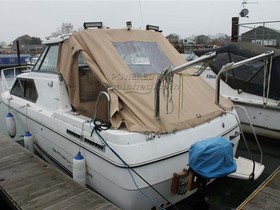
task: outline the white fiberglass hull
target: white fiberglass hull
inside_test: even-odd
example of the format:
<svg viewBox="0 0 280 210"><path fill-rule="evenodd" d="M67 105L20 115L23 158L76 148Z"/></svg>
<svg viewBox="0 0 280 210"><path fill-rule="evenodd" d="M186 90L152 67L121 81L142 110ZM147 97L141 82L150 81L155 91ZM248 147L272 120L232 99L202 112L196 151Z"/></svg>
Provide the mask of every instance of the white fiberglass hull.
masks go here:
<svg viewBox="0 0 280 210"><path fill-rule="evenodd" d="M280 140L280 126L279 122L280 116L280 108L278 105L272 106L268 106L270 105L265 106L262 104L252 102L241 102L234 100L233 101L235 105L236 105L243 106L246 110L249 116L249 118L254 128L255 133L258 135L271 138ZM237 106L236 109L237 113L241 122L242 128L244 132L252 133L252 129L250 125L250 123L248 119L244 114L244 110L241 109Z"/></svg>
<svg viewBox="0 0 280 210"><path fill-rule="evenodd" d="M253 126L254 130L256 134L262 136L276 139L280 140L280 126L279 122L280 116L280 106L279 101L268 99L266 102L266 99L262 97L256 95L250 94L243 92L238 92L238 90L234 90L223 81L221 79L221 84L220 93L225 97L230 99L236 106L235 108L241 123L243 131L249 133L253 133L252 127L250 126L250 122ZM216 74L208 68L200 75L215 89L216 81ZM245 113L244 109L242 107L246 109ZM246 112L247 112L248 113L248 117L247 116ZM248 118L249 117L250 121L249 122Z"/></svg>
<svg viewBox="0 0 280 210"><path fill-rule="evenodd" d="M37 149L45 156L46 156L70 174L72 173L72 160L79 150L86 159L87 169L87 185L123 209L150 209L157 204L165 207L169 205L168 202L175 203L187 197L196 190L189 191L183 195L178 195L170 191L173 173L180 173L184 168L188 168L188 152L191 145L197 141L216 136L224 136L228 138L233 137L231 140L234 145L234 153L238 144L239 136L234 135L239 130L236 118L233 114L226 114L200 126L174 133L157 136L152 140L147 141L145 135L137 133L128 132L124 130L113 130L103 131L100 133L106 141L123 159L126 163L167 199L165 200L132 171L128 169L118 157L107 147L100 147L101 144L95 134L90 138L90 125L84 120L70 112L62 113L57 112L51 116L46 112L35 107L28 107L28 117L26 117L26 108L22 108L22 100L15 97L9 102L12 111L24 128L28 127L34 138L34 142ZM92 139L97 143L89 144L83 138Z"/></svg>

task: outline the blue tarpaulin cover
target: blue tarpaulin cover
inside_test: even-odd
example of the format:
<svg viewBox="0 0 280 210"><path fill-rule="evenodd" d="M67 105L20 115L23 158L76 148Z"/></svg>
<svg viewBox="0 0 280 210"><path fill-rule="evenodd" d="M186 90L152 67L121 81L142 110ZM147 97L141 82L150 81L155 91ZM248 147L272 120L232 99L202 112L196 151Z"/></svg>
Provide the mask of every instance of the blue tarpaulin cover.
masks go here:
<svg viewBox="0 0 280 210"><path fill-rule="evenodd" d="M233 144L229 141L223 137L215 137L211 138L197 142L191 146L189 154L189 165L192 170L199 175L207 179L216 178L226 176L231 173L236 171L236 164L233 158Z"/></svg>

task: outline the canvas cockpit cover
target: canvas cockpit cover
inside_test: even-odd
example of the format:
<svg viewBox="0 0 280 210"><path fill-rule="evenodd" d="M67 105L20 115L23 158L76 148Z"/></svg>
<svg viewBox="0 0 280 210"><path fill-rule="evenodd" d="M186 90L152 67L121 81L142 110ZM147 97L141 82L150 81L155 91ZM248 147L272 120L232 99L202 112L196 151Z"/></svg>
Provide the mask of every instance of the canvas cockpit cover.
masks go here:
<svg viewBox="0 0 280 210"><path fill-rule="evenodd" d="M221 114L224 110L228 110L232 108L232 103L224 98L220 101L223 109L214 103L214 90L199 77L193 77L175 74L173 80L172 91L168 91L172 94L167 107L165 98L161 89L160 102L160 113L161 121L155 120L154 105L154 87L159 76L162 71L170 66L176 66L186 63L184 59L160 33L152 31L131 30L119 29L99 29L97 30L87 30L79 32L75 32L69 39L60 44L58 68L67 86L71 103L77 111L86 109L94 111L92 106L81 102L79 95L78 55L81 55L97 79L102 85L109 95L111 100L110 107L110 120L113 127L117 129L122 125L126 126L129 131L164 133L176 131L195 126L207 122Z"/></svg>
<svg viewBox="0 0 280 210"><path fill-rule="evenodd" d="M189 165L192 170L199 175L207 179L217 178L226 176L231 173L235 172L237 167L233 157L233 144L225 138L221 137L215 137L211 138L197 142L190 147L189 158Z"/></svg>

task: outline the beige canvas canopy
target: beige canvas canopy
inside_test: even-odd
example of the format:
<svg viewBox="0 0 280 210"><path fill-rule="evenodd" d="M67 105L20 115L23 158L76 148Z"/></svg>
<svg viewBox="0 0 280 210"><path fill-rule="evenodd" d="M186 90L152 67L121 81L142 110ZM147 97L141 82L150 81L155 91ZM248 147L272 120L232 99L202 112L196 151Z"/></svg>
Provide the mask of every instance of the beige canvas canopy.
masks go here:
<svg viewBox="0 0 280 210"><path fill-rule="evenodd" d="M92 29L74 33L60 45L58 68L67 86L72 106L76 111L88 116L93 117L95 106L95 101L83 101L81 96L87 92L98 92L105 89L109 95L111 100L110 107L110 121L115 129L125 126L129 130L143 133L148 132L161 133L172 132L192 127L210 121L220 115L224 110L228 110L232 108L232 103L228 100L222 98L221 103L223 109L214 103L215 96L214 90L199 77L188 76L181 75L175 74L173 78L173 82L163 84L160 93L160 121L155 119L155 85L161 71L170 66L177 66L185 63L185 60L159 32L139 30L113 29ZM92 74L84 79L79 73L79 56L83 57ZM85 85L80 85L86 80L90 81ZM163 88L163 86L169 84L169 88ZM98 82L102 87L97 86ZM192 69L185 71L194 71ZM143 71L140 67L143 66Z"/></svg>

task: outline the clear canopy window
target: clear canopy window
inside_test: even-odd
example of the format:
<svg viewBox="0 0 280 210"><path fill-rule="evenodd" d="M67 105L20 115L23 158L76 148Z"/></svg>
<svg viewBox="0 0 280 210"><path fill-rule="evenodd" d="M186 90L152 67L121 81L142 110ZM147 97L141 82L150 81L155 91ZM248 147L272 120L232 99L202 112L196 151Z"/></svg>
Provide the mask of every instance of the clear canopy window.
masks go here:
<svg viewBox="0 0 280 210"><path fill-rule="evenodd" d="M172 64L156 42L148 42L132 41L127 42L115 42L113 43L117 51L124 61L129 67L133 74L140 74L138 75L146 74L150 74L161 73L165 69L170 66L172 66Z"/></svg>

